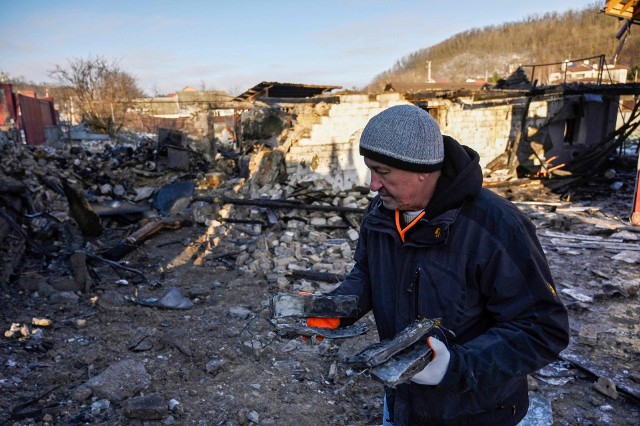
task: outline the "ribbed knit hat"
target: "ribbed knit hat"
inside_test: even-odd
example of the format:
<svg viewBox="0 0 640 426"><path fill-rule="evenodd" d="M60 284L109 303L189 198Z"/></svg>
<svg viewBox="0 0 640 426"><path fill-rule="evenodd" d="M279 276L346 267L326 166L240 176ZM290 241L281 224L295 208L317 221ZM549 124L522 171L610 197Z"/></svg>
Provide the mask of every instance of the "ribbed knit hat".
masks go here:
<svg viewBox="0 0 640 426"><path fill-rule="evenodd" d="M413 105L399 105L387 109L372 117L362 132L359 148L361 155L365 157L399 169L416 172L431 172L441 169L444 157L443 138L438 125L431 115L422 109Z"/></svg>

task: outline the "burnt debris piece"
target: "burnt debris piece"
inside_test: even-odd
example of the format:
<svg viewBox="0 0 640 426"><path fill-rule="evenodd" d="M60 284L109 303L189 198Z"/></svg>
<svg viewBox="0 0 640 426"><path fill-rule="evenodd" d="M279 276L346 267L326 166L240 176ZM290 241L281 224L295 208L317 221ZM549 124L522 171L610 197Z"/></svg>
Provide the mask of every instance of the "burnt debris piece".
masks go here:
<svg viewBox="0 0 640 426"><path fill-rule="evenodd" d="M429 346L425 343L415 345L410 349L399 353L390 358L387 362L367 370L371 377L390 387L394 387L409 380L426 366L432 360L433 352Z"/></svg>
<svg viewBox="0 0 640 426"><path fill-rule="evenodd" d="M330 339L342 339L351 338L365 334L368 330L368 326L365 324L357 324L347 327L334 329L314 327L309 327L304 325L286 324L276 324L275 327L280 336L286 337L299 336L311 337L318 336Z"/></svg>
<svg viewBox="0 0 640 426"><path fill-rule="evenodd" d="M358 309L358 297L353 295L334 295L292 294L279 293L273 296L270 305L272 318L295 317L347 318L350 317L356 317Z"/></svg>
<svg viewBox="0 0 640 426"><path fill-rule="evenodd" d="M433 352L426 342L426 337L436 329L440 329L440 320L422 319L415 322L403 330L391 339L374 344L354 355L345 358L345 363L350 364L355 368L367 370L370 376L390 387L394 387L409 380L414 375L422 369L431 361Z"/></svg>
<svg viewBox="0 0 640 426"><path fill-rule="evenodd" d="M395 355L400 353L406 350L428 335L435 327L439 327L439 320L423 319L414 323L403 330L390 340L386 340L368 347L362 351L352 356L346 357L345 362L356 368L369 368L381 365L389 360Z"/></svg>
<svg viewBox="0 0 640 426"><path fill-rule="evenodd" d="M99 237L103 231L102 222L98 214L93 209L85 198L83 198L81 194L65 181L62 181L63 188L69 204L70 213L84 236L91 237Z"/></svg>

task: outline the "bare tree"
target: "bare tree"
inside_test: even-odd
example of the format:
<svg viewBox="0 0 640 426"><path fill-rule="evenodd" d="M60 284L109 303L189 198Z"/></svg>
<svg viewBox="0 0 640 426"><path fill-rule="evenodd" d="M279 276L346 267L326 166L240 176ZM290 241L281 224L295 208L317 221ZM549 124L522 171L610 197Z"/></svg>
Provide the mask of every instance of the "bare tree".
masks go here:
<svg viewBox="0 0 640 426"><path fill-rule="evenodd" d="M94 131L103 132L113 135L119 131L124 123L125 113L130 105L132 100L143 96L142 90L137 86L135 78L126 72L120 69L116 62L109 63L105 58L98 56L94 58L69 60L67 67L56 66L56 68L48 73L59 81L61 85L69 87L72 91L80 113L85 121Z"/></svg>

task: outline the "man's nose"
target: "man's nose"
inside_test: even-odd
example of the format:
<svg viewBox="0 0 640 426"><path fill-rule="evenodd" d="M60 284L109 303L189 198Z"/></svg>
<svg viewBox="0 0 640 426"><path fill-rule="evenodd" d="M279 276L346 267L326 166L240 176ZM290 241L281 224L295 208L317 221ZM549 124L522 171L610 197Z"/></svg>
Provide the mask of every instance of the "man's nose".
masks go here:
<svg viewBox="0 0 640 426"><path fill-rule="evenodd" d="M380 190L381 187L382 189L382 185L380 181L375 174L376 173L372 173L371 176L369 187L372 192L376 192Z"/></svg>

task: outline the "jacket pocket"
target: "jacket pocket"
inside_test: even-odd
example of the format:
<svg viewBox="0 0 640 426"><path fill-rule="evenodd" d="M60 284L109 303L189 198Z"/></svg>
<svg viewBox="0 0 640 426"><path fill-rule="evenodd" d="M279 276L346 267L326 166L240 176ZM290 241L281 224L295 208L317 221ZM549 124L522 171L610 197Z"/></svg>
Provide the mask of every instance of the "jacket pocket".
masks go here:
<svg viewBox="0 0 640 426"><path fill-rule="evenodd" d="M434 319L442 318L443 326L453 329L462 322L465 310L466 289L464 276L446 265L436 262L422 262L417 266L418 276L416 287L416 307L418 316Z"/></svg>

